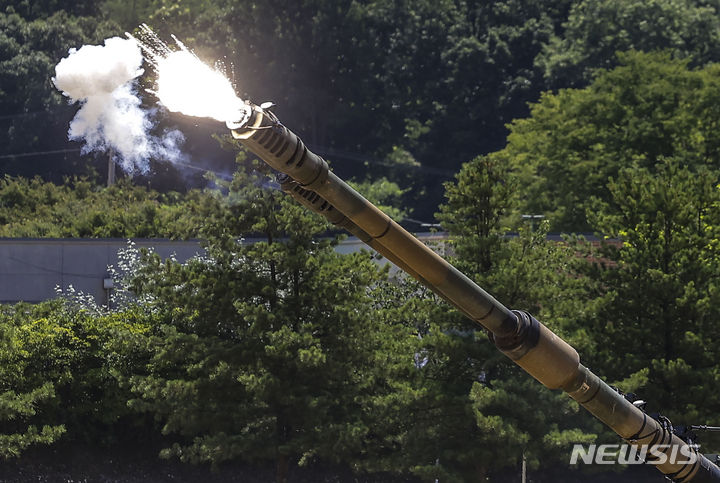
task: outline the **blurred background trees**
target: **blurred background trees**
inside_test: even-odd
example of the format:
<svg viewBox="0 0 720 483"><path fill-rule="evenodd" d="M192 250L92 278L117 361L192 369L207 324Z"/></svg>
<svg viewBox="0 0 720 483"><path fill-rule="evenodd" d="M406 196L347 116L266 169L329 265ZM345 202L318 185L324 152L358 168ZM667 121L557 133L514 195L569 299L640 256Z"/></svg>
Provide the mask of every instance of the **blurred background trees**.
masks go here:
<svg viewBox="0 0 720 483"><path fill-rule="evenodd" d="M648 52L662 50L671 58L684 58L694 68L718 60L718 20L713 2L696 0L659 0L648 2L502 0L489 2L428 2L421 0L269 2L136 0L129 2L107 0L103 2L9 2L0 13L3 28L0 37L0 131L5 139L1 153L5 174L39 175L57 182L65 175L89 174L87 165L102 173L106 160L77 154L78 144L67 142L64 135L71 112L50 82L54 65L72 48L135 29L140 22L146 22L168 41L174 33L207 62L222 61L241 94L259 102L273 99L283 120L350 177L384 177L413 189L405 193L403 202L416 207L415 218L429 222L444 196L437 176L449 180L461 164L504 147L508 123L529 114L528 104L537 101L543 91L587 86L601 70L619 65L616 53L633 49ZM157 113L160 126L179 126L188 137L186 148L193 164L227 173L233 170L233 156L218 149L208 134L225 130L219 123ZM142 181L162 191L202 187L206 183L195 170L155 162L152 175ZM397 152L405 153L414 162L397 165ZM155 103L148 93L147 105Z"/></svg>
<svg viewBox="0 0 720 483"><path fill-rule="evenodd" d="M454 263L509 307L528 310L574 345L593 369L622 390L636 392L677 423L718 424L717 322L720 233L718 106L719 5L713 0L654 0L352 1L152 0L76 2L4 2L0 16L0 235L19 237L175 237L204 239L208 255L183 264L143 255L126 281L137 299L112 311L78 300L1 308L0 454L14 457L34 444L86 441L126 444L139 434L169 457L218 465L233 459L273 465L281 482L292 465L343 463L356 471L400 473L429 481L476 481L517 466L524 455L531 467L565 464L571 444L606 438L605 430L565 397L548 391L503 359L479 331L422 286L376 267L369 253L341 256L332 252L337 233L273 189L273 180L225 139L222 124L156 112L159 128L177 127L187 135L188 166L155 161L149 178L122 179L110 189L100 184L107 159L82 155L65 134L74 110L50 84L54 66L70 49L132 30L145 21L166 40L174 33L206 61L222 60L241 94L256 101L275 100L280 118L357 187L414 230L438 220ZM550 233L596 233L599 243L589 244L583 238ZM253 246L242 242L247 235L264 239ZM138 88L150 86L150 72ZM707 437L707 451L719 442Z"/></svg>

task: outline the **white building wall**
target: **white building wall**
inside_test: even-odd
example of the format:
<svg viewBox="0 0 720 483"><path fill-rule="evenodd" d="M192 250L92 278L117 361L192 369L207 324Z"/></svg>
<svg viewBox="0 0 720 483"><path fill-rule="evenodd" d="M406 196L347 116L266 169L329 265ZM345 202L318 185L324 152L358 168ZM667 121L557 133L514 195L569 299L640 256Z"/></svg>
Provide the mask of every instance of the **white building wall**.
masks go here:
<svg viewBox="0 0 720 483"><path fill-rule="evenodd" d="M38 302L56 297L55 287L66 289L70 284L76 290L93 295L99 303L106 303L106 291L103 286L103 281L108 275L108 265L117 266L119 250L127 246L127 240L119 239L34 239L0 238L0 303L12 303L21 301ZM135 239L136 248L151 247L164 259L173 255L181 262L203 252L198 241L182 241L151 239ZM340 242L336 249L340 253L352 253L368 247L355 237L350 237ZM445 238L444 234L418 234L419 238L430 243L442 242ZM378 261L383 264L389 263L383 258Z"/></svg>

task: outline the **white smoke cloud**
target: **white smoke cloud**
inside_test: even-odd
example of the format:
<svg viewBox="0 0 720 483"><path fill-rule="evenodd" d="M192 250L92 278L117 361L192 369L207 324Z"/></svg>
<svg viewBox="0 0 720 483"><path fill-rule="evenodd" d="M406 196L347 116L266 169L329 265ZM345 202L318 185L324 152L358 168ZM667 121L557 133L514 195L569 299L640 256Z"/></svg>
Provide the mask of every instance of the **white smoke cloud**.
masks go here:
<svg viewBox="0 0 720 483"><path fill-rule="evenodd" d="M86 45L78 49L71 49L68 56L60 61L55 68L56 74L52 79L56 87L73 102L79 102L82 106L71 123L68 135L71 140L85 140L83 152L98 151L113 151L116 161L129 173L148 172L150 157L178 162L182 155L180 148L185 138L179 131L168 132L160 137L149 134L153 124L150 111L142 109L140 100L135 91L136 79L144 72L141 67L143 58L140 47L134 40L115 37L105 40L104 45Z"/></svg>

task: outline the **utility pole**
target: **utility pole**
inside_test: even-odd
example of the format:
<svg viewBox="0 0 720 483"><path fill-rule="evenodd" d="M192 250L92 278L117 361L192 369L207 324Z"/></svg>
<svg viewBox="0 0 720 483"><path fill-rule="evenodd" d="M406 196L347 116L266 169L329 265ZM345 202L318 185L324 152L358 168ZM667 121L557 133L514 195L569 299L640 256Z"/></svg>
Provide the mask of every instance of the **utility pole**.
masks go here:
<svg viewBox="0 0 720 483"><path fill-rule="evenodd" d="M108 160L108 165L107 186L109 187L115 184L116 178L116 165L114 160L115 154L114 150L110 150Z"/></svg>

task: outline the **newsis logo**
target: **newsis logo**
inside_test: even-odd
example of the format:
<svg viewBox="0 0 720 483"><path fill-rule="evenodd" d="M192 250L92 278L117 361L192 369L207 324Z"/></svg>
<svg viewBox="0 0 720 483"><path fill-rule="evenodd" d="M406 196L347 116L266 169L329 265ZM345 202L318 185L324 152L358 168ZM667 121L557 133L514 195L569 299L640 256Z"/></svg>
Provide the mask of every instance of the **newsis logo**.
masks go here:
<svg viewBox="0 0 720 483"><path fill-rule="evenodd" d="M695 463L698 457L695 449L688 445L679 446L666 444L633 446L628 444L603 444L599 445L593 444L586 445L580 444L574 444L569 464L576 464L580 461L584 464L612 465L617 464L627 465L636 464L648 464L661 465L666 463L682 465Z"/></svg>

